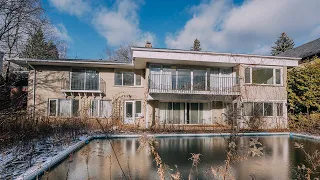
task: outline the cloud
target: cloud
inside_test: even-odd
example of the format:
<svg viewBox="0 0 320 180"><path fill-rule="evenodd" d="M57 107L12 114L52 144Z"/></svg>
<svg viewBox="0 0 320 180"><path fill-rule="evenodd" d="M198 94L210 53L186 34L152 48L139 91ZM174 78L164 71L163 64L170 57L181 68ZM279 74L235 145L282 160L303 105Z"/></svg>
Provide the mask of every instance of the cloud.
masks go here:
<svg viewBox="0 0 320 180"><path fill-rule="evenodd" d="M88 1L82 0L49 0L51 4L52 5L56 7L59 11L68 13L72 15L75 15L79 17L88 12L91 10L91 7Z"/></svg>
<svg viewBox="0 0 320 180"><path fill-rule="evenodd" d="M147 40L152 42L154 44L156 39L155 35L151 32L143 32L139 27L139 18L137 12L139 7L135 2L127 0L122 0L120 1L116 1L112 8L108 8L104 7L99 10L93 17L92 23L99 33L104 37L105 37L109 45L114 46L122 45L123 44L132 43L139 46L143 46Z"/></svg>
<svg viewBox="0 0 320 180"><path fill-rule="evenodd" d="M309 0L308 2L297 0L250 0L246 1L240 6L234 6L230 0L226 1L218 0L211 0L197 6L191 7L192 18L188 20L182 29L174 33L168 33L165 40L167 47L171 48L190 49L194 39L197 38L201 41L202 49L222 52L245 53L250 53L269 54L271 48L269 48L282 32L285 32L297 42L303 42L320 34L319 31L320 18L316 18L318 15L318 8L320 5L320 1L316 0Z"/></svg>
<svg viewBox="0 0 320 180"><path fill-rule="evenodd" d="M57 37L60 41L61 40L68 42L72 42L72 40L68 33L68 32L64 25L60 23L60 24L55 25L51 25L50 30L52 34L53 37Z"/></svg>

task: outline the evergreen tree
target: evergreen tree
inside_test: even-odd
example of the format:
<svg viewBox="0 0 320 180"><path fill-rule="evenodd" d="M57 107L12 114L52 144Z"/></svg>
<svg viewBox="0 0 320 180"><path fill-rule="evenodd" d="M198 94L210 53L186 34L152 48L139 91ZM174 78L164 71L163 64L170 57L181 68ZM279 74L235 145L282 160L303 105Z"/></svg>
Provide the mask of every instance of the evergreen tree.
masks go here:
<svg viewBox="0 0 320 180"><path fill-rule="evenodd" d="M279 54L288 50L293 49L294 45L295 45L293 40L289 37L287 35L284 31L275 43L275 46L272 46L271 55L275 56Z"/></svg>
<svg viewBox="0 0 320 180"><path fill-rule="evenodd" d="M201 46L200 41L196 38L194 41L194 43L192 47L191 46L191 50L196 51L201 51Z"/></svg>
<svg viewBox="0 0 320 180"><path fill-rule="evenodd" d="M42 30L43 29L38 29L29 39L27 43L24 51L21 55L25 58L45 59L59 59L58 49L54 43L50 41L48 42L46 42L44 34Z"/></svg>

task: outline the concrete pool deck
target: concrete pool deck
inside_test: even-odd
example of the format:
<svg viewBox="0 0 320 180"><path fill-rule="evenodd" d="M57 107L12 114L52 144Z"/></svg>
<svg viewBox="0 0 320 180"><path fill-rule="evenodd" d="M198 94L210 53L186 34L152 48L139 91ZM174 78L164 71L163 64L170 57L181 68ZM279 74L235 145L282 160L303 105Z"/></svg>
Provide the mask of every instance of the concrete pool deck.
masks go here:
<svg viewBox="0 0 320 180"><path fill-rule="evenodd" d="M80 139L80 141L72 145L47 161L37 166L33 166L24 173L17 178L19 180L27 180L36 179L40 175L41 175L46 171L52 167L58 164L65 159L72 153L75 152L85 145L89 143L93 139L116 138L138 138L145 135L149 137L159 138L163 138L186 137L224 137L232 135L231 133L213 133L181 134L177 134L171 133L173 134L121 134L103 135L99 135L89 136ZM236 136L282 136L297 137L318 140L320 140L320 136L296 133L286 132L276 132L272 133L268 132L258 132L256 133L237 133Z"/></svg>

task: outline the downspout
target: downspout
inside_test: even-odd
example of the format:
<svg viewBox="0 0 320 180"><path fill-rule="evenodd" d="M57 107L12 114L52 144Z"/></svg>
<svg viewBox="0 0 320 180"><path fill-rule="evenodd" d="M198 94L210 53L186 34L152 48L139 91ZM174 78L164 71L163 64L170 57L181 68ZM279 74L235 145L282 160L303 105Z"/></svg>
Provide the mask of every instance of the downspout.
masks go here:
<svg viewBox="0 0 320 180"><path fill-rule="evenodd" d="M31 67L34 71L33 86L33 110L32 115L34 118L35 114L35 94L36 82L35 84L36 78L36 69L26 61L26 62L30 68Z"/></svg>

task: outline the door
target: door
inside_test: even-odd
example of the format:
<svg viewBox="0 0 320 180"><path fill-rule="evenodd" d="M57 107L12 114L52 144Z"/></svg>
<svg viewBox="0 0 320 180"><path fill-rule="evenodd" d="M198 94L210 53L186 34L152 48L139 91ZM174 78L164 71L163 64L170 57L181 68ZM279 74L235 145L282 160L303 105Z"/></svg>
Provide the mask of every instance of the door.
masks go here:
<svg viewBox="0 0 320 180"><path fill-rule="evenodd" d="M124 114L124 124L134 124L134 117L135 119L134 112L134 102L132 101L125 101Z"/></svg>

